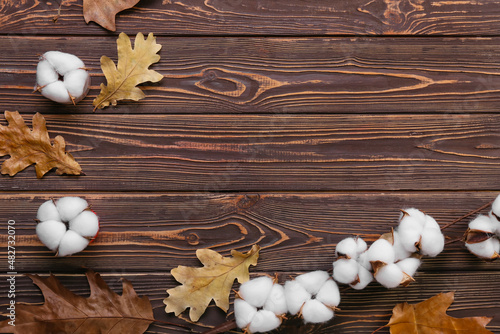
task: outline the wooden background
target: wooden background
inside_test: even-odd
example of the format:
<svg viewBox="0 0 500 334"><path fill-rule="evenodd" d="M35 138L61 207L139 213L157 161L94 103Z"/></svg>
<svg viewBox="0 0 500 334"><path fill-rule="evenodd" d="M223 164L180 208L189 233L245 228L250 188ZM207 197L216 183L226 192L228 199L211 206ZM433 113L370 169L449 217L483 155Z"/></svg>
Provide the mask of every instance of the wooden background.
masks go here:
<svg viewBox="0 0 500 334"><path fill-rule="evenodd" d="M233 318L212 306L196 325L188 322L186 312L179 318L163 313L166 290L177 285L169 270L179 265L199 266L194 250L207 247L228 255L231 249L247 252L256 242L263 248L258 266L251 269L252 275L279 273L282 280L308 270L331 270L335 243L354 233L372 241L397 223L400 208L415 206L435 217L442 226L494 199L500 192L500 6L499 0L273 0L145 0L117 16L117 32L109 32L94 23L84 24L81 0L62 1L59 20L52 22L60 6L57 2L26 0L0 0L0 104L4 110L19 110L29 124L35 111L45 115L51 136L62 135L87 176L57 176L53 171L38 181L32 166L14 177L0 176L1 272L6 274L6 228L9 218L17 222L16 268L19 273L55 274L73 292L84 295L90 293L83 273L87 267L99 271L115 292L121 292L120 277L130 279L138 294L150 297L158 320L176 322L200 333ZM373 282L365 291L343 290L341 309L333 320L319 327L290 321L280 332L315 333L369 333L387 322L396 302L416 303L440 292L456 291L456 301L448 312L454 316L496 316L487 328L500 334L500 263L484 263L468 253L461 242L454 242L438 257L425 260L412 286L388 290ZM151 67L166 77L158 84L145 84L146 99L92 112L92 103L104 78L98 65L101 54L116 60L116 36L123 31L130 35L153 32L162 46L160 62ZM67 258L56 258L38 241L34 232L36 211L43 201L68 195L85 197L102 219L100 237L85 251ZM33 92L38 55L53 49L77 54L91 69L92 85L89 95L76 106L58 105ZM43 302L42 295L27 277L17 277L17 302ZM188 333L186 328L153 323L147 333ZM460 237L466 229L467 219L444 231L450 241ZM5 274L0 275L0 312L6 313L7 302Z"/></svg>

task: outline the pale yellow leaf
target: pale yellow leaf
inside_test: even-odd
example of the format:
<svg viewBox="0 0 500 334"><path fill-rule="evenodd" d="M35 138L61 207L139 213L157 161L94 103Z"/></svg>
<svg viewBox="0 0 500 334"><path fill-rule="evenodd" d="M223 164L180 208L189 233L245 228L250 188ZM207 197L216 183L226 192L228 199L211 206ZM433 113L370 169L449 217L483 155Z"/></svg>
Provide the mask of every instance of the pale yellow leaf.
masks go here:
<svg viewBox="0 0 500 334"><path fill-rule="evenodd" d="M161 50L161 45L156 43L156 39L151 32L145 40L142 33L138 33L135 39L134 48L132 48L130 39L125 33L121 33L117 39L118 61L117 67L112 60L105 56L101 56L101 67L107 81L107 85L101 84L101 92L93 102L94 107L101 109L110 105L116 105L118 100L132 100L136 101L146 97L141 89L135 86L145 82L158 82L164 77L156 71L147 68L161 59L157 53Z"/></svg>
<svg viewBox="0 0 500 334"><path fill-rule="evenodd" d="M243 283L249 280L249 274L248 270L250 265L256 266L259 255L260 247L255 244L250 251L246 253L241 253L234 250L231 253L232 257L224 257L215 251L207 249L199 249L196 253L197 257L204 266L199 268L183 266L180 266L170 271L174 277L181 285L167 291L169 295L164 301L166 305L165 312L174 312L177 316L187 308L190 308L189 316L192 321L198 321L201 316L205 311L212 299L213 299L218 307L227 312L229 305L229 297L234 280L237 278L239 283Z"/></svg>

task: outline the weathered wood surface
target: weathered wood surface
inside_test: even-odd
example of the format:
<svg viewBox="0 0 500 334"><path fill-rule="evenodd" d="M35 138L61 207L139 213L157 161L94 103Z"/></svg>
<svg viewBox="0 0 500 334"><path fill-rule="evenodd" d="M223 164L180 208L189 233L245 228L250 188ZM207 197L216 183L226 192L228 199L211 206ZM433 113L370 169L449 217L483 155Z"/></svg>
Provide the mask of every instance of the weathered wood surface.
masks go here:
<svg viewBox="0 0 500 334"><path fill-rule="evenodd" d="M380 0L325 1L189 0L140 1L138 5L117 15L117 32L107 32L94 23L85 24L82 14L82 0L63 0L57 23L58 1L0 0L0 104L3 110L20 110L29 125L35 111L45 115L51 137L63 135L87 176L56 176L53 172L37 181L33 166L13 177L0 175L0 255L0 314L6 314L6 221L16 220L16 270L20 273L54 273L75 293L89 295L83 268L99 270L114 291L121 292L121 277L131 280L138 293L151 298L157 320L176 322L199 333L232 318L212 306L197 325L189 322L185 313L179 318L164 313L165 290L177 284L168 271L179 265L199 266L194 250L207 246L227 256L232 248L246 252L255 242L263 247L258 266L252 269L252 275L279 273L280 280L315 269L331 270L335 244L345 237L356 233L370 241L396 224L400 208L415 206L434 216L442 226L494 199L500 190L500 1ZM387 322L394 304L405 301L416 303L438 293L455 290L457 299L449 313L454 316L496 316L487 329L500 334L499 264L482 262L467 252L461 241L468 218L445 230L449 243L438 257L425 260L412 286L390 290L372 283L366 291L342 290L342 309L331 323L307 327L292 319L281 333L369 333ZM142 86L148 98L136 103L119 102L118 107L92 112L91 103L104 79L98 66L102 54L116 60L116 37L121 30L129 34L154 32L162 46L161 61L152 67L166 77L158 84ZM68 258L57 258L38 241L34 233L36 210L43 201L68 195L86 197L102 220L99 238L83 252ZM75 53L91 68L93 83L88 97L76 106L59 106L32 92L38 55L51 49ZM27 277L17 276L16 301L43 303L42 295ZM156 323L146 333L188 333L187 328Z"/></svg>
<svg viewBox="0 0 500 334"><path fill-rule="evenodd" d="M70 115L47 115L47 124L52 137L62 134L69 143L67 148L82 166L85 176L57 176L54 171L41 180L36 179L33 165L14 177L1 175L0 190L9 191L45 190L168 191L202 191L359 190L496 190L500 188L500 116L494 114L464 115L254 115Z"/></svg>
<svg viewBox="0 0 500 334"><path fill-rule="evenodd" d="M178 194L164 193L146 194L141 192L133 193L88 193L84 196L92 205L93 210L100 216L101 230L96 240L83 252L67 258L57 258L39 242L34 232L37 207L46 200L63 196L59 193L1 194L0 218L16 220L17 267L18 272L70 272L83 266L97 271L122 270L126 272L145 271L167 272L178 265L199 266L194 252L199 248L210 248L228 255L230 250L248 251L254 243L263 247L257 271L309 271L317 269L329 270L334 257L334 245L343 238L356 234L371 242L396 225L400 214L399 209L417 207L431 215L443 226L487 202L497 193L491 192L443 192L354 193L312 194L296 193ZM425 260L422 268L426 271L455 273L456 263L460 263L460 271L497 270L499 264L491 264L476 259L465 249L462 242L452 242L439 257ZM449 242L460 239L465 231L469 218L445 230ZM5 243L7 238L6 233L0 233L0 242ZM0 254L6 254L6 249L0 249Z"/></svg>
<svg viewBox="0 0 500 334"><path fill-rule="evenodd" d="M282 280L305 271L330 268L335 243L355 231L369 241L394 226L398 213L396 209L414 205L434 216L443 225L482 205L496 194L487 192L458 193L413 193L378 194L341 193L327 194L154 194L146 196L142 193L87 194L86 197L101 217L101 231L97 240L83 252L70 258L56 258L41 245L33 234L33 220L38 204L51 197L58 198L59 193L0 195L0 216L16 220L18 249L16 267L19 272L41 273L54 272L68 288L79 294L89 294L83 274L84 267L102 271L110 287L117 292L121 291L120 276L130 279L139 294L150 296L157 320L187 323L164 313L162 301L166 295L165 290L177 285L167 271L179 265L199 265L194 256L195 248L210 247L227 255L230 249L246 250L257 241L263 248L259 266L251 271L255 274L279 272ZM461 242L449 244L444 253L434 259L425 259L414 284L409 287L388 291L376 284L363 291L343 290L342 309L335 320L325 326L301 327L299 333L369 333L385 323L393 306L402 301L418 302L441 291L457 291L457 301L453 306L450 314L459 317L475 315L497 315L499 290L491 283L498 280L498 264L479 261L467 252ZM19 302L43 302L38 289L26 278L18 278L16 287L19 293ZM213 307L194 328L202 332L206 326L215 326L225 320L223 313ZM461 237L468 219L444 231L451 240ZM147 333L186 332L183 328L176 328L156 323ZM500 321L497 317L491 324L490 330L500 330ZM4 288L6 280L1 279L0 290ZM283 327L283 333L290 332L290 327Z"/></svg>
<svg viewBox="0 0 500 334"><path fill-rule="evenodd" d="M455 301L450 308L448 314L455 317L486 316L494 317L487 328L497 334L500 330L500 320L498 313L500 294L496 284L500 278L499 272L482 271L468 272L452 275L448 273L430 273L421 269L416 283L407 287L388 290L376 284L369 285L365 290L357 291L345 289L342 293L341 310L337 312L334 320L324 325L305 325L300 321L292 318L284 323L280 330L272 333L321 333L348 334L370 333L388 322L393 307L398 303L407 302L415 304L442 292L455 291ZM180 327L158 323L152 324L146 333L200 333L226 321L226 315L212 304L198 323L194 325L187 321L185 313L179 318L165 314L163 300L166 294L165 290L176 285L172 276L161 273L133 273L114 271L102 275L107 284L117 293L121 293L121 277L126 278L131 282L139 296L147 295L151 300L156 320L178 323ZM39 290L29 278L20 276L15 283L21 292L18 298L18 302L42 303L43 299ZM78 274L55 274L65 286L75 293L85 296L89 295L88 284L82 270L78 270ZM300 272L280 272L280 282ZM6 290L6 275L0 275L0 289ZM48 276L47 272L43 271L40 276ZM232 318L232 305L228 317ZM6 304L0 304L1 308L5 309ZM192 331L180 326L189 326ZM388 333L387 329L380 333Z"/></svg>
<svg viewBox="0 0 500 334"><path fill-rule="evenodd" d="M118 15L117 30L129 33L145 30L164 35L284 35L382 35L497 35L500 28L500 2L496 0L472 0L454 1L432 0L340 0L294 1L282 0L270 1L248 0L142 0L137 6ZM86 25L82 15L82 0L62 0L60 15L56 23L52 21L58 13L59 3L54 1L21 0L17 1L3 0L0 4L0 33L29 35L44 34L70 35L81 34L102 34L102 29L94 23Z"/></svg>
<svg viewBox="0 0 500 334"><path fill-rule="evenodd" d="M102 109L98 114L175 113L201 114L212 113L271 113L276 114L309 113L497 113L500 106L500 62L495 55L500 54L500 38L308 38L173 38L159 37L157 41L163 45L160 62L151 67L166 77L160 83L145 85L144 89L148 98L136 103L119 102L119 107ZM104 81L99 62L101 55L106 55L117 61L115 36L83 37L46 37L2 36L0 40L3 51L0 55L0 100L4 109L30 113L37 111L44 113L92 113L92 102L99 92L99 85ZM89 95L74 108L54 103L33 91L38 55L50 50L59 50L77 54L91 70L93 83Z"/></svg>

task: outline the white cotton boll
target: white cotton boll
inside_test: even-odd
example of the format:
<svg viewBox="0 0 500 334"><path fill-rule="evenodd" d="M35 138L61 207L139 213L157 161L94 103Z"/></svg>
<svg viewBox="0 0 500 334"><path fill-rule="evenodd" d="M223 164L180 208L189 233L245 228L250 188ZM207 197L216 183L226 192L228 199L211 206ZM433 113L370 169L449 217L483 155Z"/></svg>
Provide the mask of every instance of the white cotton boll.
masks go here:
<svg viewBox="0 0 500 334"><path fill-rule="evenodd" d="M499 194L493 202L491 208L492 206L491 212L498 217L500 217L500 196Z"/></svg>
<svg viewBox="0 0 500 334"><path fill-rule="evenodd" d="M62 197L56 202L56 206L59 212L61 218L63 222L68 222L74 218L78 215L88 207L87 201L81 198L77 197Z"/></svg>
<svg viewBox="0 0 500 334"><path fill-rule="evenodd" d="M500 217L497 217L494 215L492 209L489 213L488 217L490 218L493 228L492 228L494 233L495 233L498 235L500 235L500 220L497 219ZM470 229L470 224L469 227Z"/></svg>
<svg viewBox="0 0 500 334"><path fill-rule="evenodd" d="M49 200L40 205L40 206L37 213L37 219L42 222L48 220L53 220L60 221L60 216L58 211L55 205L53 200Z"/></svg>
<svg viewBox="0 0 500 334"><path fill-rule="evenodd" d="M420 259L410 257L400 261L395 264L402 270L402 271L408 275L413 277L419 267L421 263Z"/></svg>
<svg viewBox="0 0 500 334"><path fill-rule="evenodd" d="M418 251L416 246L420 241L421 234L423 230L420 226L414 227L407 225L403 226L399 226L398 229L401 244L407 252L413 253Z"/></svg>
<svg viewBox="0 0 500 334"><path fill-rule="evenodd" d="M63 76L68 72L85 67L84 63L76 56L71 54L58 51L49 51L42 55L42 59L47 60L60 75Z"/></svg>
<svg viewBox="0 0 500 334"><path fill-rule="evenodd" d="M472 220L469 224L469 229L481 231L489 233L493 233L496 227L493 220L488 216L482 215L478 215L477 217Z"/></svg>
<svg viewBox="0 0 500 334"><path fill-rule="evenodd" d="M425 214L421 211L419 209L413 208L408 208L401 210L403 211L400 216L400 222L405 218L410 217L414 219L416 223L418 223L422 226L422 228L425 223Z"/></svg>
<svg viewBox="0 0 500 334"><path fill-rule="evenodd" d="M251 332L249 333L267 332L277 328L281 325L281 319L276 316L273 312L265 310L259 310L255 315L249 325L248 330Z"/></svg>
<svg viewBox="0 0 500 334"><path fill-rule="evenodd" d="M465 244L466 248L472 253L477 256L484 259L493 259L497 257L500 252L500 241L496 238L490 238L478 243L469 244Z"/></svg>
<svg viewBox="0 0 500 334"><path fill-rule="evenodd" d="M408 258L412 253L406 250L401 241L401 236L400 236L398 231L393 231L393 247L395 254L395 261L397 261Z"/></svg>
<svg viewBox="0 0 500 334"><path fill-rule="evenodd" d="M380 261L386 263L390 263L394 262L395 258L395 254L394 249L391 243L384 239L378 239L373 243L367 251L368 252L367 256L369 261L372 262Z"/></svg>
<svg viewBox="0 0 500 334"><path fill-rule="evenodd" d="M359 264L367 270L370 271L372 270L372 266L368 258L368 252L366 251L360 254L359 255L357 261Z"/></svg>
<svg viewBox="0 0 500 334"><path fill-rule="evenodd" d="M90 76L86 70L82 69L76 69L78 70L71 71L64 75L64 84L68 92L72 97L80 97L79 99L75 98L75 103L82 99L83 97L87 95L89 89L90 81Z"/></svg>
<svg viewBox="0 0 500 334"><path fill-rule="evenodd" d="M333 277L337 282L345 284L349 284L355 281L357 277L358 273L358 264L355 260L351 259L339 259L333 263Z"/></svg>
<svg viewBox="0 0 500 334"><path fill-rule="evenodd" d="M356 259L357 255L357 243L355 239L351 237L341 240L336 246L335 251L335 255L336 257L343 256L347 256L347 257L352 259Z"/></svg>
<svg viewBox="0 0 500 334"><path fill-rule="evenodd" d="M326 306L318 300L312 299L306 302L302 310L302 317L306 323L322 323L327 321L333 318L334 314L333 310Z"/></svg>
<svg viewBox="0 0 500 334"><path fill-rule="evenodd" d="M495 223L500 223L500 219L499 221L500 215L496 216L495 215L493 212L493 210L490 210L489 215L490 219Z"/></svg>
<svg viewBox="0 0 500 334"><path fill-rule="evenodd" d="M90 76L84 66L84 63L77 57L70 54L57 51L49 51L42 56L37 66L37 82L36 89L40 91L42 95L49 99L59 103L69 104L78 102L86 96L88 92L90 84ZM65 78L62 81L61 76Z"/></svg>
<svg viewBox="0 0 500 334"><path fill-rule="evenodd" d="M67 230L60 242L58 250L58 256L62 257L74 254L84 250L87 246L89 242L87 239L81 236L76 232L69 230Z"/></svg>
<svg viewBox="0 0 500 334"><path fill-rule="evenodd" d="M367 244L362 238L358 237L356 238L357 250L357 256L358 256L362 253L366 251L368 247L367 248Z"/></svg>
<svg viewBox="0 0 500 334"><path fill-rule="evenodd" d="M268 297L264 305L263 309L270 311L278 315L282 315L288 312L288 308L286 300L285 295L284 287L279 284L274 284Z"/></svg>
<svg viewBox="0 0 500 334"><path fill-rule="evenodd" d="M373 277L372 273L365 268L363 266L359 265L358 272L358 280L360 281L355 284L350 284L351 287L356 290L360 290L364 289L367 285L373 281Z"/></svg>
<svg viewBox="0 0 500 334"><path fill-rule="evenodd" d="M61 241L66 232L66 228L65 224L59 221L51 220L47 220L37 224L36 229L36 233L41 242L51 250L54 251L58 248Z"/></svg>
<svg viewBox="0 0 500 334"><path fill-rule="evenodd" d="M50 63L46 60L42 60L38 63L37 68L37 85L41 87L45 86L56 81L58 81L59 77L58 73L56 72Z"/></svg>
<svg viewBox="0 0 500 334"><path fill-rule="evenodd" d="M327 271L316 270L318 271L309 272L298 276L294 279L298 282L306 289L306 291L313 295L317 293L321 287L330 277Z"/></svg>
<svg viewBox="0 0 500 334"><path fill-rule="evenodd" d="M341 300L340 293L338 286L334 280L330 279L323 284L321 288L316 295L315 299L319 301L327 306L331 307L335 307L339 305Z"/></svg>
<svg viewBox="0 0 500 334"><path fill-rule="evenodd" d="M61 81L56 81L49 84L42 88L41 89L41 94L45 97L51 100L56 102L65 104L66 103L71 103L71 99L65 86L63 82Z"/></svg>
<svg viewBox="0 0 500 334"><path fill-rule="evenodd" d="M396 264L392 263L381 267L375 275L375 279L382 285L387 288L394 288L398 286L402 281L404 277L403 272Z"/></svg>
<svg viewBox="0 0 500 334"><path fill-rule="evenodd" d="M247 327L257 312L257 308L251 305L245 301L241 299L235 299L234 304L234 311L236 323L239 328L243 328Z"/></svg>
<svg viewBox="0 0 500 334"><path fill-rule="evenodd" d="M263 307L269 295L274 284L272 278L265 276L261 276L248 281L242 284L241 285L238 293L241 297L251 305L258 307Z"/></svg>
<svg viewBox="0 0 500 334"><path fill-rule="evenodd" d="M436 229L440 229L440 227L436 220L431 216L429 215L425 215L425 219L424 230L427 229L432 228Z"/></svg>
<svg viewBox="0 0 500 334"><path fill-rule="evenodd" d="M78 233L84 237L88 237L92 238L96 235L99 229L99 221L97 216L93 211L85 210L73 219L69 221L69 229L74 231Z"/></svg>
<svg viewBox="0 0 500 334"><path fill-rule="evenodd" d="M438 255L443 251L445 242L445 238L440 229L431 228L423 230L421 237L420 242L420 254L427 256L434 257Z"/></svg>
<svg viewBox="0 0 500 334"><path fill-rule="evenodd" d="M298 282L293 280L286 282L284 288L286 301L288 306L288 310L290 314L294 315L298 313L303 305L307 300L311 299L311 294L306 291L304 287Z"/></svg>

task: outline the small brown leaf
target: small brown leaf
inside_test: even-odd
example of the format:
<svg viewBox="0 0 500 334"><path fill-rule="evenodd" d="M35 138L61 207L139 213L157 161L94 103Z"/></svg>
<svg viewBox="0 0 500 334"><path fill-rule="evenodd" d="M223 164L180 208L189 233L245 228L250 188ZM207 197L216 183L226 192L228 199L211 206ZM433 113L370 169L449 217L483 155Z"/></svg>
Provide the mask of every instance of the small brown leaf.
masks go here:
<svg viewBox="0 0 500 334"><path fill-rule="evenodd" d="M118 63L116 67L111 59L105 56L101 56L101 67L107 81L107 85L101 84L101 92L93 102L94 107L101 109L111 104L116 105L117 101L126 99L137 101L145 97L143 92L137 85L148 81L153 82L158 82L164 77L156 71L147 69L150 65L159 61L160 57L157 53L161 50L161 45L156 43L156 39L151 32L145 40L142 33L138 33L135 39L134 48L132 48L130 38L124 33L120 33L117 43L118 55Z"/></svg>
<svg viewBox="0 0 500 334"><path fill-rule="evenodd" d="M46 302L42 305L16 304L16 309L15 327L9 324L10 319L0 322L0 333L24 334L29 333L45 334L64 333L100 333L115 334L132 333L137 334L145 332L154 320L152 307L147 297L138 297L130 282L123 279L123 291L121 297L113 292L107 285L97 272L89 271L86 275L89 283L91 292L90 297L86 298L76 295L67 289L52 275L47 278L42 278L37 275L28 275L41 290Z"/></svg>
<svg viewBox="0 0 500 334"><path fill-rule="evenodd" d="M92 20L106 29L112 31L116 31L115 21L115 17L118 12L131 8L141 0L83 0L83 13L85 20L87 24Z"/></svg>
<svg viewBox="0 0 500 334"><path fill-rule="evenodd" d="M443 333L450 334L461 334L465 333L484 334L494 334L490 331L484 328L493 318L485 317L454 318L447 315L446 311L454 300L454 292L447 293L441 293L415 305L410 305L405 302L396 305L393 310L393 315L387 325L390 329L390 334L439 334Z"/></svg>
<svg viewBox="0 0 500 334"><path fill-rule="evenodd" d="M255 244L250 251L246 253L242 253L232 250L231 253L232 257L224 257L215 251L208 249L198 249L196 253L198 258L204 266L199 268L180 266L170 271L177 281L183 284L167 291L169 295L164 301L166 305L165 312L174 312L176 316L189 307L190 311L189 316L192 321L198 321L201 316L205 311L212 299L213 299L218 307L227 312L229 305L229 297L234 280L237 278L239 283L243 283L249 280L249 274L248 269L250 265L256 266L258 260L260 247Z"/></svg>
<svg viewBox="0 0 500 334"><path fill-rule="evenodd" d="M60 174L80 175L82 171L80 165L76 162L71 154L65 151L66 143L62 136L56 136L52 145L46 126L46 122L44 118L41 114L37 113L33 116L32 127L32 131L27 127L22 117L17 111L13 112L5 111L5 118L9 123L8 127L0 125L0 156L11 155L3 164L1 170L1 174L8 174L12 176L23 170L32 164L36 164L35 169L38 178L42 178L47 172L54 168L57 168L56 173Z"/></svg>

